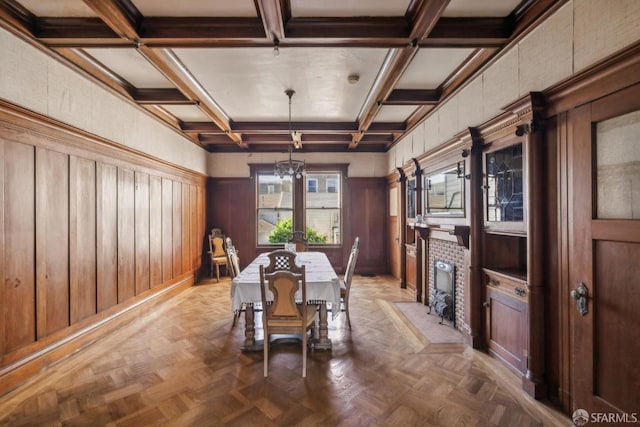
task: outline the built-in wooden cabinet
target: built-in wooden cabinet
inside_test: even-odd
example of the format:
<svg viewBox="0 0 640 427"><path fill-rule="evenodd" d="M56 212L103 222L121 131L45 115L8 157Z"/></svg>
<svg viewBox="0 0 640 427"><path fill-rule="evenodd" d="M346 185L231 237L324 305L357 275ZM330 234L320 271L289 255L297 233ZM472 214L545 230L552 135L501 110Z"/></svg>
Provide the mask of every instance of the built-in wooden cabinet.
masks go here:
<svg viewBox="0 0 640 427"><path fill-rule="evenodd" d="M485 337L488 350L502 359L514 368L522 373L526 372L527 365L528 311L528 291L525 277L502 273L488 269L483 269L486 300L485 305L486 309L485 313L486 333Z"/></svg>
<svg viewBox="0 0 640 427"><path fill-rule="evenodd" d="M525 374L527 370L529 331L529 310L527 272L528 249L527 238L527 208L526 163L527 141L526 137L512 133L508 133L485 144L482 151L483 191L482 275L484 298L484 338L487 349L490 353L500 358L515 371Z"/></svg>

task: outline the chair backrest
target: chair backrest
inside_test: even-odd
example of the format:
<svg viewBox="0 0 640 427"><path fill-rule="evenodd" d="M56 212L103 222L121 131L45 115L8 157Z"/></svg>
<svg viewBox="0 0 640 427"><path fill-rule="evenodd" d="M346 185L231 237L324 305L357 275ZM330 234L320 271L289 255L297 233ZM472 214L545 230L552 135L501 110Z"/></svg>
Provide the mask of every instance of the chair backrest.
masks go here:
<svg viewBox="0 0 640 427"><path fill-rule="evenodd" d="M213 228L211 233L209 236L209 251L212 257L226 257L224 245L224 241L225 237L220 228Z"/></svg>
<svg viewBox="0 0 640 427"><path fill-rule="evenodd" d="M344 277L344 281L346 288L348 294L355 269L355 267L359 251L357 247L353 247L351 251L349 257Z"/></svg>
<svg viewBox="0 0 640 427"><path fill-rule="evenodd" d="M359 237L355 237L354 242L352 246L352 250L357 249L358 249L359 245Z"/></svg>
<svg viewBox="0 0 640 427"><path fill-rule="evenodd" d="M232 279L234 278L240 273L239 260L236 249L235 248L230 237L226 237L225 242L225 248L227 256L228 262L229 267L230 265L229 271Z"/></svg>
<svg viewBox="0 0 640 427"><path fill-rule="evenodd" d="M297 252L303 252L308 250L308 240L306 234L306 232L302 231L294 231L291 237L288 242L291 243L295 243Z"/></svg>
<svg viewBox="0 0 640 427"><path fill-rule="evenodd" d="M296 253L285 250L283 248L279 250L274 250L268 254L269 262L268 266L265 267L265 272L269 274L278 271L290 271L295 273L300 274L301 268L295 263Z"/></svg>
<svg viewBox="0 0 640 427"><path fill-rule="evenodd" d="M280 270L273 273L266 273L263 265L260 265L261 297L263 305L265 308L263 315L266 322L273 321L278 321L278 327L286 326L281 323L283 321L290 321L294 324L299 324L303 321L306 311L306 286L305 269L303 265L298 273L284 270ZM271 304L268 304L266 292L267 288L272 293L273 297ZM296 304L296 294L299 290L302 298L300 306Z"/></svg>

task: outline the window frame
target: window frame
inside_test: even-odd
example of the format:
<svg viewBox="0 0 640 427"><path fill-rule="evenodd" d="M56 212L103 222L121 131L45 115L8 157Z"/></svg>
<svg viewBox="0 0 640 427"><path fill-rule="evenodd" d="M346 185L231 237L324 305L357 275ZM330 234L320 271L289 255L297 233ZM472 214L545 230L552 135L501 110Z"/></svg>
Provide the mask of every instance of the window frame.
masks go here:
<svg viewBox="0 0 640 427"><path fill-rule="evenodd" d="M345 208L348 195L348 189L345 184L348 177L348 170L349 164L336 163L328 164L311 164L307 163L306 171L312 173L336 173L340 175L338 186L340 190L340 217L341 243L337 244L330 243L326 244L313 243L313 248L319 249L326 248L339 248L344 245L345 227L345 219L346 215ZM255 181L254 188L255 195L254 198L254 223L256 228L254 234L256 248L261 249L272 249L281 247L282 243L258 243L258 202L257 198L259 193L258 174L268 174L273 172L273 163L261 163L259 164L249 164L251 178ZM297 179L293 177L293 230L306 229L306 204L305 195L306 191L305 178Z"/></svg>

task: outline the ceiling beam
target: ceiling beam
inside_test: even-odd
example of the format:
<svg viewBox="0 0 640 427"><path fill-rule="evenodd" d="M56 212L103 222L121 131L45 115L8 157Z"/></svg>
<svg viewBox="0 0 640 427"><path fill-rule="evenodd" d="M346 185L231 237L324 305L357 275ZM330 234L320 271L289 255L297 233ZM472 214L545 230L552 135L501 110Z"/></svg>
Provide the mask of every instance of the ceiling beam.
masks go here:
<svg viewBox="0 0 640 427"><path fill-rule="evenodd" d="M411 24L410 40L414 40L418 41L428 36L431 32L441 17L449 3L450 0L417 0L412 2L411 6L407 10L405 17Z"/></svg>
<svg viewBox="0 0 640 427"><path fill-rule="evenodd" d="M406 18L411 24L410 36L412 41L411 46L392 50L385 60L385 63L381 69L362 109L358 116L359 128L360 132L354 133L350 147L352 149L356 148L358 144L373 121L383 102L389 96L416 53L418 41L428 35L448 5L449 0L415 0L408 9Z"/></svg>
<svg viewBox="0 0 640 427"><path fill-rule="evenodd" d="M270 39L266 37L264 28L261 21L257 18L235 17L224 18L218 17L149 17L142 20L140 33L141 37L141 42L152 47L187 47L191 46L224 47L271 45Z"/></svg>
<svg viewBox="0 0 640 427"><path fill-rule="evenodd" d="M116 34L125 39L135 42L139 41L139 35L137 29L142 17L134 5L127 0L83 0L83 2L93 10Z"/></svg>
<svg viewBox="0 0 640 427"><path fill-rule="evenodd" d="M357 123L353 122L291 122L291 124L288 122L233 122L232 126L232 130L243 133L260 132L258 133L283 132L288 132L292 130L305 133L324 132L340 132L349 133L357 130Z"/></svg>
<svg viewBox="0 0 640 427"><path fill-rule="evenodd" d="M416 2L423 6L405 17L289 18L278 0L260 0L259 6L269 10L270 18L232 17L143 17L124 0L85 0L102 18L30 18L36 21L28 25L28 18L14 16L13 20L44 42L51 46L75 47L140 43L153 47L250 47L273 46L276 35L280 46L297 47L378 47L382 48L405 47L415 40L420 46L486 47L503 46L513 27L509 19L497 18L442 18L435 23L429 19L446 0ZM0 15L12 16L12 11L5 7L0 9ZM270 10L278 7L279 12Z"/></svg>
<svg viewBox="0 0 640 427"><path fill-rule="evenodd" d="M0 21L3 21L9 24L21 32L34 35L36 26L36 17L29 11L16 1L12 0L5 0L0 3Z"/></svg>
<svg viewBox="0 0 640 427"><path fill-rule="evenodd" d="M280 0L256 0L261 19L263 24L266 37L277 45L279 41L285 38L285 32L284 27L285 17L283 13L283 8Z"/></svg>
<svg viewBox="0 0 640 427"><path fill-rule="evenodd" d="M233 141L243 148L247 148L247 146L242 140L241 135L231 131L229 118L226 115L201 85L190 73L174 54L168 50L159 50L150 48L146 46L139 46L138 51L160 70L167 79L174 84L179 91L189 98L198 101L198 105L202 112L206 115Z"/></svg>
<svg viewBox="0 0 640 427"><path fill-rule="evenodd" d="M400 39L405 45L410 35L410 28L404 17L339 17L323 18L292 18L286 23L285 34L287 39L336 39L344 41L356 41L360 39Z"/></svg>
<svg viewBox="0 0 640 427"><path fill-rule="evenodd" d="M512 31L512 25L509 19L503 18L475 18L459 17L455 18L441 17L427 37L423 38L419 41L420 45L424 47L501 47L506 43Z"/></svg>
<svg viewBox="0 0 640 427"><path fill-rule="evenodd" d="M113 72L93 57L85 52L81 49L57 48L54 50L62 56L96 79L115 91L129 99L133 99L133 94L136 89L129 83Z"/></svg>
<svg viewBox="0 0 640 427"><path fill-rule="evenodd" d="M439 102L440 94L438 90L425 90L403 89L394 89L385 100L382 101L382 105L435 105Z"/></svg>
<svg viewBox="0 0 640 427"><path fill-rule="evenodd" d="M174 105L198 105L197 101L188 98L178 90L173 88L137 88L133 93L133 99L140 104L151 104Z"/></svg>
<svg viewBox="0 0 640 427"><path fill-rule="evenodd" d="M329 133L334 134L350 134L358 130L356 122L292 122L293 128L305 135ZM288 134L289 130L289 122L231 122L231 130L244 135L253 134L262 134L277 133ZM373 122L367 131L368 134L388 134L400 132L404 132L406 127L404 122ZM209 122L185 122L181 124L181 129L186 132L195 132L205 134L224 134L216 124Z"/></svg>

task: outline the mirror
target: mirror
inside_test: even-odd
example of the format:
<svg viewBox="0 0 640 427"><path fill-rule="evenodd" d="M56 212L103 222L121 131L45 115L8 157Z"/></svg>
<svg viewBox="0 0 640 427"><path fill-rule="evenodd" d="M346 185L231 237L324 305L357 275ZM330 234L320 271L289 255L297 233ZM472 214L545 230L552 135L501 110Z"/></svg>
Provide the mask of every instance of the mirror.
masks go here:
<svg viewBox="0 0 640 427"><path fill-rule="evenodd" d="M459 162L455 164L429 175L425 176L424 189L425 187L425 209L427 216L438 217L446 216L453 217L464 217L464 182L465 178L464 169L464 162Z"/></svg>

